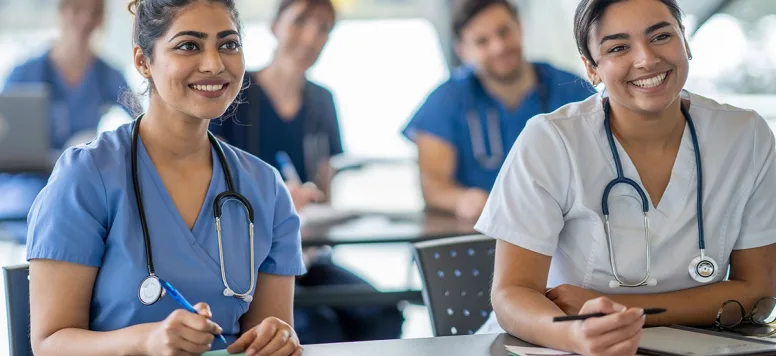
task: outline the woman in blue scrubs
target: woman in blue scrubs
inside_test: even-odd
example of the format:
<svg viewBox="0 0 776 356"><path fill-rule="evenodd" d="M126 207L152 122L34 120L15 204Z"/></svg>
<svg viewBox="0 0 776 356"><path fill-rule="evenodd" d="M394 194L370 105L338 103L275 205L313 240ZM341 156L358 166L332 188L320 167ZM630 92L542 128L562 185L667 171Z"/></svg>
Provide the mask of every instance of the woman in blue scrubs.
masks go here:
<svg viewBox="0 0 776 356"><path fill-rule="evenodd" d="M306 72L314 64L326 43L335 21L336 13L331 0L282 0L271 28L278 41L277 49L270 64L258 72L247 74L245 80L247 87L241 94L242 103L221 122L214 120L210 129L230 143L255 155L283 170L275 156L280 152L286 152L299 177L299 182L287 181L296 209L300 211L320 197L327 197L330 176L328 158L343 151L334 99L330 91L306 79ZM402 312L395 306L383 307L330 307L299 308L295 310L296 329L303 344L357 341L400 338L403 320ZM363 285L369 287L368 283L353 273L334 264L328 251L308 248L305 252L308 273L297 280L297 286L302 288L332 285ZM315 183L302 185L301 181Z"/></svg>
<svg viewBox="0 0 776 356"><path fill-rule="evenodd" d="M30 263L31 343L36 355L104 355L108 354L189 355L227 347L213 335L225 335L231 353L286 355L301 355L298 337L292 328L294 276L304 273L298 221L288 192L277 171L259 159L209 137L208 120L221 116L239 93L244 72L239 19L233 0L135 0L129 7L135 15L134 38L134 65L149 82L150 102L147 113L113 131L103 133L92 142L66 150L29 214L28 257ZM184 311L169 292L157 300L159 290L143 282L158 278L173 285L187 299L196 304L197 314ZM240 194L252 210L245 209L234 193Z"/></svg>
<svg viewBox="0 0 776 356"><path fill-rule="evenodd" d="M120 92L127 87L127 83L119 72L94 54L90 47L90 38L103 21L105 0L59 0L60 37L50 49L13 69L6 81L3 91L10 91L19 86L30 84L45 84L50 94L50 148L58 154L74 136L89 135L94 136L101 117L110 107L119 105ZM27 174L0 174L0 191L7 199L0 201L0 219L21 219L26 216L35 197L46 183L47 177L31 173ZM23 241L26 234L26 222L4 224L0 229L7 231L18 240Z"/></svg>

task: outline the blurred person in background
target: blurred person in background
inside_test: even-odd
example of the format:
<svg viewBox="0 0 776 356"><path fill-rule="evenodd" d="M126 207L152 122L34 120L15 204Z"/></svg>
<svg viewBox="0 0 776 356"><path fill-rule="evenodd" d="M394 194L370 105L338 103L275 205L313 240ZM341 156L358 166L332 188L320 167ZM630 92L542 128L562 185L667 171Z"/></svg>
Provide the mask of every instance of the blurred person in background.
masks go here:
<svg viewBox="0 0 776 356"><path fill-rule="evenodd" d="M538 114L552 111L568 103L582 100L593 94L594 90L579 77L544 63L530 63L523 56L522 30L517 10L508 0L460 0L453 5L452 28L455 38L455 52L464 64L452 72L450 78L429 95L405 127L403 134L417 145L422 192L428 208L456 214L460 219L474 221L479 217L505 157L528 119Z"/></svg>
<svg viewBox="0 0 776 356"><path fill-rule="evenodd" d="M245 87L237 101L236 109L210 125L211 131L228 142L268 162L282 172L297 210L302 211L310 204L327 200L332 176L329 158L343 151L334 98L329 90L307 79L306 72L317 60L335 23L336 13L332 0L282 0L271 28L277 40L277 48L269 65L256 72L247 72L244 82ZM295 328L303 344L390 339L400 338L404 317L396 306L386 307L357 307L335 308L330 307L296 308L295 313ZM308 273L297 279L297 288L338 285L361 285L372 288L368 283L353 273L333 263L329 249L306 248L304 252Z"/></svg>
<svg viewBox="0 0 776 356"><path fill-rule="evenodd" d="M128 86L121 73L95 55L90 45L91 38L104 21L105 0L60 0L58 6L60 37L42 54L28 60L13 69L4 86L4 91L11 91L18 87L30 84L44 84L51 99L49 104L50 116L50 148L56 153L64 149L74 140L83 141L94 137L102 115L112 107L119 105L120 92ZM0 224L0 230L4 231L20 242L25 241L26 227L24 220L35 197L46 184L47 177L37 174L0 174L0 195L4 196L0 203L0 220L17 220Z"/></svg>

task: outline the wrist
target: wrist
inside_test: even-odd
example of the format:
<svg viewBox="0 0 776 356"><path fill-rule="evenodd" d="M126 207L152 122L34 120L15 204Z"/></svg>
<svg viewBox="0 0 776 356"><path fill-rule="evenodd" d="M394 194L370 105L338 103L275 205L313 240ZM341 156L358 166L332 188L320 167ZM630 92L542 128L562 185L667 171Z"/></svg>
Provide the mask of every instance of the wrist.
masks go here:
<svg viewBox="0 0 776 356"><path fill-rule="evenodd" d="M148 344L155 326L159 323L146 323L133 326L128 328L129 333L128 338L129 342L128 349L126 354L133 355L149 355L152 353L152 349Z"/></svg>

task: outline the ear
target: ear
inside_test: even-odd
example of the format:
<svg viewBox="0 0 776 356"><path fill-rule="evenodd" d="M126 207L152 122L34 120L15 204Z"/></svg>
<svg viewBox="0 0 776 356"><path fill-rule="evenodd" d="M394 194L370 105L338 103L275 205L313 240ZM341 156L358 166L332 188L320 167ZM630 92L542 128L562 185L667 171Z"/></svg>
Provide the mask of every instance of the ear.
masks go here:
<svg viewBox="0 0 776 356"><path fill-rule="evenodd" d="M273 36L277 38L277 20L273 20L270 28L273 35Z"/></svg>
<svg viewBox="0 0 776 356"><path fill-rule="evenodd" d="M693 56L689 46L689 42L685 39L685 47L687 54L689 60L692 60Z"/></svg>
<svg viewBox="0 0 776 356"><path fill-rule="evenodd" d="M151 79L151 73L148 59L142 51L139 46L133 46L133 59L134 65L136 69L140 75L147 79Z"/></svg>
<svg viewBox="0 0 776 356"><path fill-rule="evenodd" d="M602 82L600 76L598 75L596 66L592 63L583 55L581 58L585 66L587 76L592 85L596 86Z"/></svg>

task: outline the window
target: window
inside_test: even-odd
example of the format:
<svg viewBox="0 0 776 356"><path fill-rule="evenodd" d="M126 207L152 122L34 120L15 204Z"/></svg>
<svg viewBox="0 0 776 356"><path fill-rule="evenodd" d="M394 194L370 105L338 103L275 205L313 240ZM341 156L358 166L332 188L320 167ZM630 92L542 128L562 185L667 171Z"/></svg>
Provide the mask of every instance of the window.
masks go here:
<svg viewBox="0 0 776 356"><path fill-rule="evenodd" d="M690 41L693 58L691 62L687 88L700 94L709 96L721 102L755 110L772 123L772 127L776 129L776 106L772 105L776 97L776 3L771 0L749 0L733 2L720 13L716 14L700 27Z"/></svg>
<svg viewBox="0 0 776 356"><path fill-rule="evenodd" d="M375 19L371 20L344 20L337 23L319 59L309 72L310 79L330 89L335 97L345 149L350 154L361 156L393 157L413 155L414 146L400 135L401 129L429 92L444 80L448 72L438 36L433 26L425 19ZM245 26L246 64L249 71L259 69L268 63L277 44L270 32L268 23L254 23Z"/></svg>

